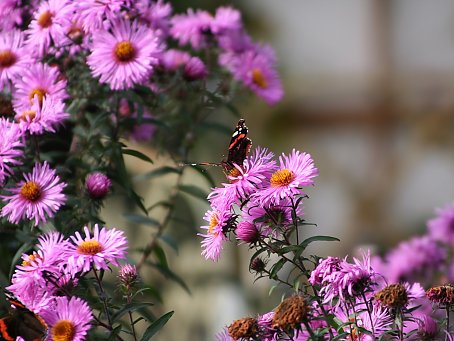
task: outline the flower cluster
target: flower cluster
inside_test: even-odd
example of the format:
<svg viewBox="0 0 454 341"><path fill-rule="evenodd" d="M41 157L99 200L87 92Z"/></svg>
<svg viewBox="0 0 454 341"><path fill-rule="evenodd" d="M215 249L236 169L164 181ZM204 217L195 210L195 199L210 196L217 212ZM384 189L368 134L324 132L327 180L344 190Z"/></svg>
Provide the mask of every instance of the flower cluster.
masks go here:
<svg viewBox="0 0 454 341"><path fill-rule="evenodd" d="M95 224L92 234L86 226L84 238L78 232L66 240L60 232L49 232L39 237L36 250L30 254L22 254L22 263L17 266L12 278L12 284L6 288L13 294L29 309L43 318L49 328L49 332L54 340L58 340L70 330L71 340L83 340L90 327L92 316L91 309L83 299L72 296L77 287L79 280L91 270L108 269L110 265L119 266L118 260L125 258L127 243L122 230L101 228Z"/></svg>
<svg viewBox="0 0 454 341"><path fill-rule="evenodd" d="M227 172L228 183L224 183L222 187L214 188L208 197L212 208L205 214L204 218L210 225L202 226L207 232L200 235L204 238L202 242L203 254L207 259L218 260L223 242L227 240L229 232L233 231L238 239L247 243L254 243L263 238L279 238L285 233L288 227L298 223L293 218L292 212L296 211L299 217L302 213L300 203L303 196L302 186L313 185L313 179L318 173L310 154L294 150L288 155L282 154L277 163L274 159L274 155L266 149L258 147L244 161L242 165L234 164ZM240 214L235 213L235 207L239 206L241 210Z"/></svg>

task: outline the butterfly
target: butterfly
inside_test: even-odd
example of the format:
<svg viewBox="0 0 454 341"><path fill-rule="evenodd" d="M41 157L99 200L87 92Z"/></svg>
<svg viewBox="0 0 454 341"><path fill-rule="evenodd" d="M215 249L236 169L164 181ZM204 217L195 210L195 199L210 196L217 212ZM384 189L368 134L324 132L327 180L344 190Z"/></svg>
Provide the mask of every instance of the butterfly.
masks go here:
<svg viewBox="0 0 454 341"><path fill-rule="evenodd" d="M244 119L240 119L237 124L236 128L232 134L230 142L228 148L228 152L227 157L223 159L220 163L216 163L206 162L190 164L190 165L195 166L219 166L223 168L225 172L229 172L235 168L235 164L241 167L251 148L252 142L247 136L248 130Z"/></svg>
<svg viewBox="0 0 454 341"><path fill-rule="evenodd" d="M43 340L46 338L48 331L48 327L45 321L38 315L26 308L11 292L4 290L6 297L10 304L14 307L11 311L9 315L0 319L0 340L10 341L14 341L18 336L22 337L25 341L38 341Z"/></svg>

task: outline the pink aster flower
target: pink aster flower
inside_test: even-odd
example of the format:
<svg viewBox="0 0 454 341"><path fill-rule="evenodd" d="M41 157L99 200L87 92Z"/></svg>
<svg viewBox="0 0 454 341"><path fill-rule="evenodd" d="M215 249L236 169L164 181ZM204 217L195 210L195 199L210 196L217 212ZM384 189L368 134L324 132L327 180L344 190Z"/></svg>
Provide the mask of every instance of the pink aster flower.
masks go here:
<svg viewBox="0 0 454 341"><path fill-rule="evenodd" d="M60 40L65 39L65 31L64 26L71 20L72 12L66 0L48 0L41 3L32 20L29 27L26 32L27 36L27 45L32 52L38 57L43 57L48 51L52 43L59 44Z"/></svg>
<svg viewBox="0 0 454 341"><path fill-rule="evenodd" d="M434 239L450 245L454 247L454 203L451 203L442 208L436 209L436 217L431 219L427 223L429 233Z"/></svg>
<svg viewBox="0 0 454 341"><path fill-rule="evenodd" d="M21 31L15 29L2 32L0 29L0 90L6 86L9 88L11 83L17 76L21 74L26 66L32 62L29 51L24 47L23 34Z"/></svg>
<svg viewBox="0 0 454 341"><path fill-rule="evenodd" d="M115 21L112 25L111 31L103 30L97 31L93 36L93 46L91 55L88 56L87 61L94 77L100 76L100 82L109 84L111 88L115 90L131 88L135 84L144 83L151 74L158 61L157 56L161 50L158 39L151 29L136 22L131 23L126 21Z"/></svg>
<svg viewBox="0 0 454 341"><path fill-rule="evenodd" d="M170 28L170 18L172 11L172 7L170 3L166 3L162 0L159 0L155 2L151 2L148 0L138 0L135 5L140 14L141 19L147 23L149 27L155 30L158 30L161 37L165 37L168 36Z"/></svg>
<svg viewBox="0 0 454 341"><path fill-rule="evenodd" d="M15 90L13 93L13 101L14 109L18 112L29 110L30 107L33 103L35 96L38 96L39 104L42 104L43 98L52 97L54 105L60 101L65 100L68 96L65 89L66 89L67 84L66 80L61 79L60 73L57 67L52 67L46 64L38 63L32 65L22 71L21 77L17 78L14 84Z"/></svg>
<svg viewBox="0 0 454 341"><path fill-rule="evenodd" d="M108 269L108 262L119 266L118 260L126 258L127 241L123 231L113 228L108 230L104 226L100 231L98 224L95 224L92 236L88 227L84 226L85 238L79 232L75 232L75 236L71 236L73 244L68 250L69 256L67 260L69 273L74 274L80 272L88 272L92 266L98 269Z"/></svg>
<svg viewBox="0 0 454 341"><path fill-rule="evenodd" d="M0 18L3 18L0 21L0 31L7 31L13 29L13 27L20 25L22 22L22 17L21 0L2 0L0 3Z"/></svg>
<svg viewBox="0 0 454 341"><path fill-rule="evenodd" d="M318 260L320 261L316 268L312 271L310 276L309 281L312 285L321 285L329 279L332 274L340 270L340 266L341 260L337 257L333 257L329 256L328 258Z"/></svg>
<svg viewBox="0 0 454 341"><path fill-rule="evenodd" d="M64 103L59 100L54 100L51 96L43 97L41 102L40 102L38 93L34 97L31 107L26 110L19 111L15 116L15 118L23 132L27 131L33 135L40 135L46 132L55 132L57 126L62 124L64 120L70 116L69 113L64 112Z"/></svg>
<svg viewBox="0 0 454 341"><path fill-rule="evenodd" d="M189 53L181 50L173 49L168 49L162 53L159 57L159 61L161 66L167 71L173 72L176 71L187 63L191 57Z"/></svg>
<svg viewBox="0 0 454 341"><path fill-rule="evenodd" d="M231 7L226 6L224 7L219 7L216 11L215 16L211 22L211 31L215 34L222 34L228 31L234 31L243 29L241 18L241 13L237 10Z"/></svg>
<svg viewBox="0 0 454 341"><path fill-rule="evenodd" d="M14 284L6 288L7 290L12 292L27 308L37 314L41 314L45 310L54 308L53 296L48 292L47 288L40 286L38 282L28 281L27 287L18 285L16 287Z"/></svg>
<svg viewBox="0 0 454 341"><path fill-rule="evenodd" d="M207 211L204 217L204 220L208 221L209 225L205 226L201 226L201 228L207 230L207 234L197 234L204 238L202 242L202 254L206 259L210 259L214 261L218 261L220 257L220 253L222 249L223 242L227 240L226 231L230 222L232 218L230 211L225 209L219 208L214 208L211 210Z"/></svg>
<svg viewBox="0 0 454 341"><path fill-rule="evenodd" d="M237 227L235 231L238 239L247 243L253 243L258 241L260 236L260 233L255 224L252 223L247 221L243 221L239 223L238 223Z"/></svg>
<svg viewBox="0 0 454 341"><path fill-rule="evenodd" d="M108 193L111 187L112 183L110 179L104 174L100 172L93 172L88 174L85 180L85 186L90 197L94 199L101 199L105 197Z"/></svg>
<svg viewBox="0 0 454 341"><path fill-rule="evenodd" d="M12 284L9 290L16 292L20 292L32 284L37 284L44 288L47 287L49 278L53 273L57 279L63 274L61 272L62 264L66 262L66 250L69 246L69 242L64 239L63 235L58 232L50 232L39 237L36 247L37 250L32 252L31 254L22 254L22 264L17 266L12 278Z"/></svg>
<svg viewBox="0 0 454 341"><path fill-rule="evenodd" d="M108 29L110 26L110 22L115 20L117 18L123 4L124 4L124 0L79 0L75 5L76 19L82 22L83 28L86 33L93 33L99 29Z"/></svg>
<svg viewBox="0 0 454 341"><path fill-rule="evenodd" d="M9 122L6 118L0 117L0 187L5 182L6 177L13 174L13 171L11 167L16 166L22 163L20 160L23 154L23 149L22 134L21 130L17 124Z"/></svg>
<svg viewBox="0 0 454 341"><path fill-rule="evenodd" d="M291 202L288 198L280 200L279 203L267 205L265 206L253 198L246 204L243 210L243 219L254 223L262 236L277 238L283 234L287 229L289 225L293 224L292 213L294 209ZM303 215L302 205L300 204L296 209L295 214L299 217Z"/></svg>
<svg viewBox="0 0 454 341"><path fill-rule="evenodd" d="M232 191L231 188L220 187L218 188L213 188L208 196L209 201L211 206L215 208L220 207L227 210L231 210L235 203L239 203L238 198L235 191Z"/></svg>
<svg viewBox="0 0 454 341"><path fill-rule="evenodd" d="M273 49L269 46L260 46L256 45L240 53L230 52L226 52L220 55L219 60L220 65L225 67L233 74L234 78L243 83L270 105L275 104L281 100L283 96L283 89L277 71L275 70L276 58Z"/></svg>
<svg viewBox="0 0 454 341"><path fill-rule="evenodd" d="M55 297L55 309L48 309L42 312L41 315L48 325L49 329L49 338L53 340L61 340L82 341L86 339L86 334L90 328L90 324L93 318L91 310L85 301L77 297ZM68 335L72 335L69 339Z"/></svg>
<svg viewBox="0 0 454 341"><path fill-rule="evenodd" d="M197 50L207 46L208 44L207 34L211 32L211 25L213 18L208 12L200 10L194 11L190 8L187 13L174 16L171 21L172 26L170 30L171 36L179 42L180 46L183 46L190 43L193 48Z"/></svg>
<svg viewBox="0 0 454 341"><path fill-rule="evenodd" d="M301 186L313 185L313 178L318 175L318 171L314 164L310 154L298 152L294 148L292 152L288 157L284 154L278 158L280 163L278 169L272 174L267 187L257 193L257 195L262 203L274 203L278 204L281 199L284 199L292 196L301 194Z"/></svg>
<svg viewBox="0 0 454 341"><path fill-rule="evenodd" d="M16 224L22 219L35 220L34 226L47 221L47 218L52 218L54 215L64 203L66 198L62 192L66 184L60 181L60 178L56 175L56 171L50 168L46 161L42 164L36 164L33 168L32 173L24 174L25 181L18 182L17 187L7 189L13 195L1 197L7 203L1 210L0 216L7 217L10 222Z"/></svg>
<svg viewBox="0 0 454 341"><path fill-rule="evenodd" d="M265 148L258 147L253 152L253 153L244 160L243 165L234 165L234 166L227 176L229 183L224 185L226 189L233 192L238 199L247 199L249 195L256 192L258 188L263 187L264 183L268 182L273 172L277 170L276 162L273 160L274 154L270 152Z"/></svg>

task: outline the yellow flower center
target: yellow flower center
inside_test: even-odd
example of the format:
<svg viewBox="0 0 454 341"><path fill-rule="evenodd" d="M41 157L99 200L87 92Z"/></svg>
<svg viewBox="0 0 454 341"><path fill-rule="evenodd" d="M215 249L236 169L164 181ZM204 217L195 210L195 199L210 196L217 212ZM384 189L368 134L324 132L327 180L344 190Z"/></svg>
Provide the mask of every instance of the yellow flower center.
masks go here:
<svg viewBox="0 0 454 341"><path fill-rule="evenodd" d="M53 15L50 11L46 11L39 16L37 20L38 25L42 27L42 28L46 28L52 25L52 19Z"/></svg>
<svg viewBox="0 0 454 341"><path fill-rule="evenodd" d="M268 86L268 84L261 70L257 68L254 68L252 71L252 79L254 84L263 89L266 89Z"/></svg>
<svg viewBox="0 0 454 341"><path fill-rule="evenodd" d="M19 121L27 121L27 118L31 118L29 119L32 120L36 117L36 111L30 110L28 111L26 111L22 112L22 114L18 116L16 120Z"/></svg>
<svg viewBox="0 0 454 341"><path fill-rule="evenodd" d="M127 41L122 41L116 44L114 53L118 61L123 62L127 62L131 60L135 57L135 49L131 42Z"/></svg>
<svg viewBox="0 0 454 341"><path fill-rule="evenodd" d="M219 221L218 219L218 215L216 213L212 213L209 226L209 232L215 235L216 237L218 233L217 232L213 232L213 229L217 226Z"/></svg>
<svg viewBox="0 0 454 341"><path fill-rule="evenodd" d="M55 341L72 341L76 333L76 328L72 321L68 320L59 320L52 328L51 333L52 339Z"/></svg>
<svg viewBox="0 0 454 341"><path fill-rule="evenodd" d="M84 241L79 244L77 248L77 252L80 254L89 255L94 255L104 250L102 244L97 241L92 239L93 240L90 240Z"/></svg>
<svg viewBox="0 0 454 341"><path fill-rule="evenodd" d="M24 259L22 263L22 266L30 266L32 262L33 262L38 259L42 259L42 258L39 254L35 253L28 255L27 259Z"/></svg>
<svg viewBox="0 0 454 341"><path fill-rule="evenodd" d="M32 89L29 94L30 103L33 104L33 100L36 94L38 97L38 101L40 106L42 106L43 98L45 98L47 93L45 89L39 88L34 88L36 89Z"/></svg>
<svg viewBox="0 0 454 341"><path fill-rule="evenodd" d="M41 195L41 190L40 185L35 182L31 181L25 183L22 187L20 191L20 195L24 198L28 200L33 202L39 199Z"/></svg>
<svg viewBox="0 0 454 341"><path fill-rule="evenodd" d="M272 188L273 187L281 187L289 185L295 178L296 176L291 170L287 169L282 169L277 171L271 176L271 180L270 180Z"/></svg>
<svg viewBox="0 0 454 341"><path fill-rule="evenodd" d="M9 67L13 65L16 61L16 55L10 50L1 50L0 53L0 67Z"/></svg>

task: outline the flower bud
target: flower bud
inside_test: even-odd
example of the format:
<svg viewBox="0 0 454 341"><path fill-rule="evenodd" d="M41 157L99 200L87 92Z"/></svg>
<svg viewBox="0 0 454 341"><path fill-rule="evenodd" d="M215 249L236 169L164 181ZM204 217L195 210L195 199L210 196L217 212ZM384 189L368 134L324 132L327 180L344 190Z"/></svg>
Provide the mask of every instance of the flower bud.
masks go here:
<svg viewBox="0 0 454 341"><path fill-rule="evenodd" d="M100 172L93 172L86 176L85 185L88 193L91 198L96 199L101 199L105 197L108 193L110 189L112 184L110 179L104 174Z"/></svg>

